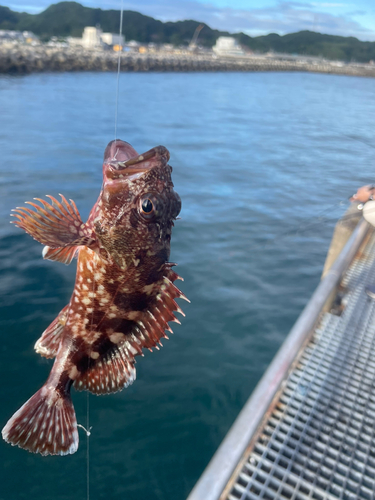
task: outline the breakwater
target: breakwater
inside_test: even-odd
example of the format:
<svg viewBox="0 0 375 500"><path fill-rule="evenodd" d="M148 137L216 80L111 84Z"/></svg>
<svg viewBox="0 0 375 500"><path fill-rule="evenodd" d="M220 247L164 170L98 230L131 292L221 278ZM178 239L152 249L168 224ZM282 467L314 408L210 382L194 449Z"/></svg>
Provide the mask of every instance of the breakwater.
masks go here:
<svg viewBox="0 0 375 500"><path fill-rule="evenodd" d="M304 58L289 58L260 56L228 57L216 57L210 54L177 54L165 53L145 54L123 53L121 59L121 71L145 72L149 71L164 72L249 71L297 71L375 77L375 65L365 64L348 64L332 61ZM36 72L111 71L117 71L117 54L111 51L97 50L87 50L80 48L74 48L1 44L0 49L0 73L26 74Z"/></svg>

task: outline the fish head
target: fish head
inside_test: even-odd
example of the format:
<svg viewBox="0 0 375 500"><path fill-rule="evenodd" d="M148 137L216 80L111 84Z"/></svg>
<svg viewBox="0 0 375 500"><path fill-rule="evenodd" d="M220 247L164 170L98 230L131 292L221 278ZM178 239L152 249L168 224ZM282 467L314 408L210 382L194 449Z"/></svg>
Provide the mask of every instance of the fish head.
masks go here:
<svg viewBox="0 0 375 500"><path fill-rule="evenodd" d="M170 156L168 150L162 146L155 147L140 156L131 145L123 141L117 140L109 143L105 151L103 167L103 188L98 205L100 210L95 220L95 229L100 245L111 257L114 262L122 268L128 268L132 266L159 267L168 260L170 252L170 242L173 223L181 210L181 201L179 195L174 191L171 177L172 169L168 162Z"/></svg>

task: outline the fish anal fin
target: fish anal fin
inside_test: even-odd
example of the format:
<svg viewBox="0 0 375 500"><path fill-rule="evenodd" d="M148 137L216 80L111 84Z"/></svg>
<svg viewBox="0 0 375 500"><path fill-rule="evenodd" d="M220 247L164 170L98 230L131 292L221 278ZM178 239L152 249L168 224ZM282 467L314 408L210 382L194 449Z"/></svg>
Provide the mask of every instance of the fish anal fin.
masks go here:
<svg viewBox="0 0 375 500"><path fill-rule="evenodd" d="M13 416L2 430L2 435L5 441L13 445L16 445L31 452L43 455L65 455L75 453L78 447L78 437L76 417L73 405L69 394L62 395L52 387L44 386L25 403Z"/></svg>
<svg viewBox="0 0 375 500"><path fill-rule="evenodd" d="M74 246L54 248L50 248L49 246L45 246L42 253L44 259L47 259L53 261L57 261L69 265L73 259L77 254L79 246Z"/></svg>
<svg viewBox="0 0 375 500"><path fill-rule="evenodd" d="M43 333L42 335L35 344L34 348L37 353L44 357L48 358L52 358L56 356L60 343L62 333L67 319L67 315L69 307L69 305L65 306L55 319Z"/></svg>
<svg viewBox="0 0 375 500"><path fill-rule="evenodd" d="M96 361L92 363L88 369L77 377L74 383L74 387L78 390L87 390L96 395L107 394L119 391L133 383L135 379L136 375L134 355L137 351L131 348L131 344L126 341L120 345L114 345L107 353L103 355Z"/></svg>
<svg viewBox="0 0 375 500"><path fill-rule="evenodd" d="M17 207L12 215L17 219L14 222L17 226L23 229L36 240L44 245L55 249L61 247L85 245L90 246L95 240L95 236L91 224L84 224L81 219L78 209L73 201L68 202L61 194L61 203L52 196L47 197L52 201L50 203L42 199L36 198L40 205L33 202L25 202L32 206L34 210L27 207Z"/></svg>

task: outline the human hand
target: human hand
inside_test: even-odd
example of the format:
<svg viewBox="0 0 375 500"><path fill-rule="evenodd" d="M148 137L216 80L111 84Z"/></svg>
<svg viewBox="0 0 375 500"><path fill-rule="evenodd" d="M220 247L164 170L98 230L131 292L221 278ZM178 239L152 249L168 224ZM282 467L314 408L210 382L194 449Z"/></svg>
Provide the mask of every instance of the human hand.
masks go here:
<svg viewBox="0 0 375 500"><path fill-rule="evenodd" d="M375 196L375 185L373 184L369 184L371 185L366 185L359 188L357 192L350 199L351 202L362 202L364 203L372 199L372 196Z"/></svg>

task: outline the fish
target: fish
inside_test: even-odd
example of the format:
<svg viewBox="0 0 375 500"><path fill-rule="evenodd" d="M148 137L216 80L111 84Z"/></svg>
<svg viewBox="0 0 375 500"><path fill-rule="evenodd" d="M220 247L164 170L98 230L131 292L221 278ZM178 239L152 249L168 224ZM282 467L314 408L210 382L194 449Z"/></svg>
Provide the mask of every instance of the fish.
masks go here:
<svg viewBox="0 0 375 500"><path fill-rule="evenodd" d="M77 452L79 441L76 416L70 392L72 386L79 391L85 390L97 395L114 393L130 385L136 379L135 358L148 349L158 348L162 338L168 338L166 331L173 332L168 322L180 323L174 313L184 314L175 299L187 299L174 283L178 279L183 279L172 269L176 264L169 262L172 227L181 209L181 200L176 192L171 178L172 168L168 163L170 156L165 146L156 146L140 156L128 142L117 139L108 144L104 153L102 189L86 223L82 221L75 203L61 195L61 201L47 194L48 201L37 197L34 202L27 202L31 207L18 207L14 211L14 223L43 245L43 258L68 264L77 257L76 279L70 300L36 342L35 351L45 358L56 358L46 382L10 419L2 430L3 439L10 444L41 455L67 455Z"/></svg>

